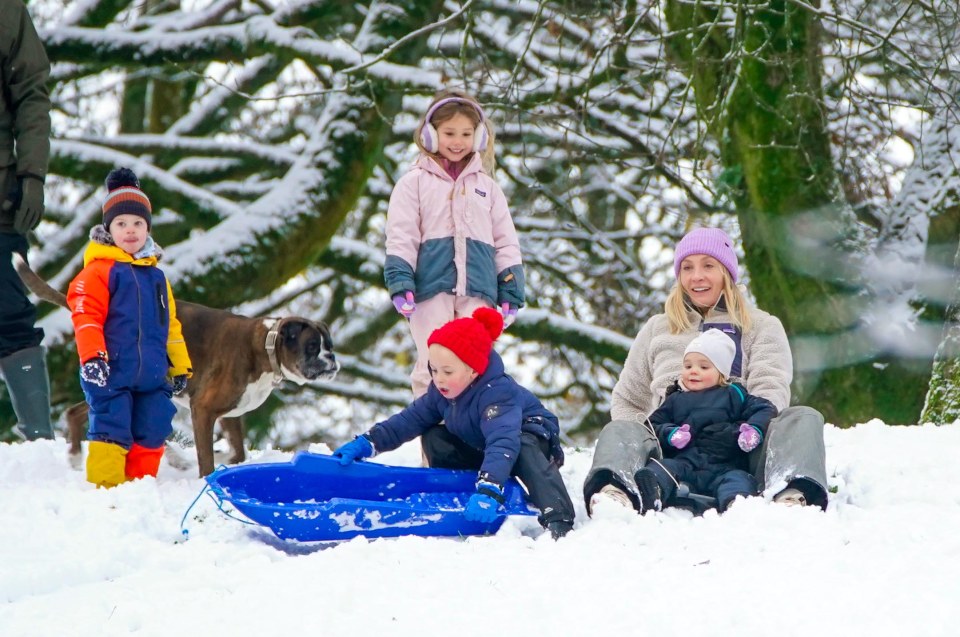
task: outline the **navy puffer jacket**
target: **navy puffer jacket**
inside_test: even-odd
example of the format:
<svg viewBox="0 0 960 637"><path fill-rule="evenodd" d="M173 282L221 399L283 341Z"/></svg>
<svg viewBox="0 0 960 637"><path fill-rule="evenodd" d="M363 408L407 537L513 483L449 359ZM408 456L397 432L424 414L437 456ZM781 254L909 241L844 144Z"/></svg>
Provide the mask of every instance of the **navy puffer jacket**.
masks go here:
<svg viewBox="0 0 960 637"><path fill-rule="evenodd" d="M749 394L741 384L733 383L725 386L718 386L698 392L685 391L676 386L676 390L671 391L662 405L650 417L666 457L688 457L699 466L729 466L746 469L747 463L747 454L742 452L736 453L736 460L731 463L728 458L714 457L700 449L701 431L705 425L716 423L749 424L755 427L762 437L766 435L768 424L777 414L777 409L771 402L761 397ZM678 450L669 444L669 439L675 428L683 424L690 425L691 441L684 449Z"/></svg>
<svg viewBox="0 0 960 637"><path fill-rule="evenodd" d="M495 352L491 352L488 369L455 399L446 399L431 382L426 394L417 399L401 411L371 428L366 435L373 443L377 452L392 450L424 433L428 429L443 422L449 431L472 447L483 452L484 458L480 471L501 486L509 478L519 453L521 432L528 432L551 442L555 461L560 465L559 428L557 417L545 407L536 396L505 373L502 358Z"/></svg>

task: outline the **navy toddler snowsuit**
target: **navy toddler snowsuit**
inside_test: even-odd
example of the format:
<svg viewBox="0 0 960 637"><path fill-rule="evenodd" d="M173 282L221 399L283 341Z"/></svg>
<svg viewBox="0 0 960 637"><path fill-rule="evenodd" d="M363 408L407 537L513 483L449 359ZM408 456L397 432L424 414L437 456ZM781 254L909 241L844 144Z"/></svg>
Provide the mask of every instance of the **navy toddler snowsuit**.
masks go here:
<svg viewBox="0 0 960 637"><path fill-rule="evenodd" d="M658 462L651 460L646 467L654 472L661 489L663 502L668 505L676 489L676 481L688 483L693 491L714 496L717 500L719 510L723 511L737 495L756 495L760 492L755 478L748 470L748 454L740 449L737 442L739 425L744 422L752 425L764 437L771 419L777 415L776 407L766 399L748 394L742 385L735 383L696 392L685 391L677 384L661 406L650 417L664 453L664 459ZM682 423L690 426L691 439L687 446L679 450L669 444L669 437ZM702 432L705 425L724 422L730 424L722 434Z"/></svg>

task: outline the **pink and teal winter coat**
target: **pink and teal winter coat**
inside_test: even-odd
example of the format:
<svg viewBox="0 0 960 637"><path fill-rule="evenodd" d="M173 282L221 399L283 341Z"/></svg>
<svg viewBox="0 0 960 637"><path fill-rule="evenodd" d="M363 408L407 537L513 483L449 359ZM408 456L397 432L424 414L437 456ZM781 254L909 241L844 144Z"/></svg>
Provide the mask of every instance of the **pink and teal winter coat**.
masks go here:
<svg viewBox="0 0 960 637"><path fill-rule="evenodd" d="M518 238L503 192L494 180L483 171L479 155L475 153L455 181L431 156L422 154L414 166L397 183L391 195L387 216L386 241L385 281L391 297L406 290L414 291L416 302L422 302L442 292L482 298L497 306L506 302L520 308L524 303L524 278Z"/></svg>

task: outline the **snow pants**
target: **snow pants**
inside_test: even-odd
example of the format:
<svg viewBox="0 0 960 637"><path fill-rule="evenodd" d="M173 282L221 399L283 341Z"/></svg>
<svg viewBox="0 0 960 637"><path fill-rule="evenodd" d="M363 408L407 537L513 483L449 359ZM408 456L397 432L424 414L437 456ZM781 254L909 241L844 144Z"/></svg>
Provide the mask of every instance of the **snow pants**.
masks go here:
<svg viewBox="0 0 960 637"><path fill-rule="evenodd" d="M432 379L428 370L428 348L427 341L434 330L456 318L471 316L474 311L480 307L490 307L492 306L481 298L441 293L417 304L416 310L409 319L409 327L417 349L417 358L411 376L411 384L414 398L418 398L426 393Z"/></svg>
<svg viewBox="0 0 960 637"><path fill-rule="evenodd" d="M750 454L750 465L759 485L780 490L791 487L803 490L808 503L827 508L827 486L823 432L824 418L818 411L806 406L794 406L786 409L770 423L762 446ZM602 429L596 445L592 464L584 483L584 495L588 510L591 497L609 483L629 493L634 501L638 501L638 490L633 475L652 458L660 459L662 455L655 435L640 423L629 421L613 421Z"/></svg>
<svg viewBox="0 0 960 637"><path fill-rule="evenodd" d="M25 237L17 233L0 232L0 359L24 349L39 346L44 336L43 330L35 327L37 314L36 309L27 296L26 288L14 269L11 261L13 253L19 253L26 261L28 248L28 243ZM0 193L0 203L5 197L6 193Z"/></svg>
<svg viewBox="0 0 960 637"><path fill-rule="evenodd" d="M80 380L89 408L88 440L113 443L128 450L135 444L147 448L161 448L172 429L172 420L177 410L171 399L171 387L165 384L155 388L131 387L114 387L109 381L105 388Z"/></svg>
<svg viewBox="0 0 960 637"><path fill-rule="evenodd" d="M511 473L522 482L529 494L530 501L541 511L538 520L542 526L559 520L573 523L575 515L574 507L558 469L550 460L549 442L529 433L521 433L521 451ZM483 452L472 447L450 432L445 426L439 425L428 429L422 436L422 445L430 466L439 468L479 470L483 460Z"/></svg>
<svg viewBox="0 0 960 637"><path fill-rule="evenodd" d="M705 467L697 466L687 458L679 457L648 462L647 466L654 474L660 487L664 505L669 504L676 491L676 481L687 483L693 492L713 496L717 501L718 510L722 512L739 494L745 497L759 495L757 478L742 469L719 467Z"/></svg>

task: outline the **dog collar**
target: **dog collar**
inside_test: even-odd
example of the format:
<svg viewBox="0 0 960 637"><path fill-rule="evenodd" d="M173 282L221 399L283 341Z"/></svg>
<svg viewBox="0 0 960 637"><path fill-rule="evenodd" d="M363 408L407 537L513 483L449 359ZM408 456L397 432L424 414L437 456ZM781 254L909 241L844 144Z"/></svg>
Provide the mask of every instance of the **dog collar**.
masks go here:
<svg viewBox="0 0 960 637"><path fill-rule="evenodd" d="M269 326L265 341L265 347L274 377L273 382L274 386L279 386L285 377L279 363L276 353L276 343L279 333L280 319L268 319L274 321Z"/></svg>

